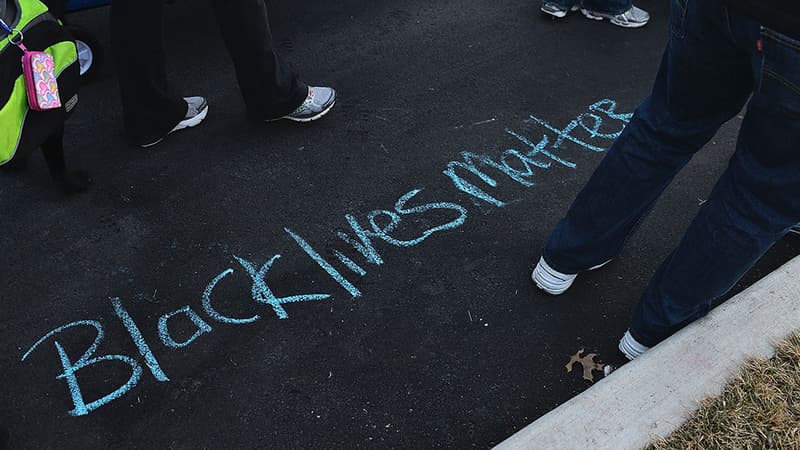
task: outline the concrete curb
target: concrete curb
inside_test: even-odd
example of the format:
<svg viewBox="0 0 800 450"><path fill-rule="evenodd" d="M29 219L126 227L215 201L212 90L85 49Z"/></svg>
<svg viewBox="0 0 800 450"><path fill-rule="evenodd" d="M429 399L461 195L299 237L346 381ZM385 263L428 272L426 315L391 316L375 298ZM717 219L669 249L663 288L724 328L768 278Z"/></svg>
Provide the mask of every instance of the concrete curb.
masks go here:
<svg viewBox="0 0 800 450"><path fill-rule="evenodd" d="M800 328L800 257L796 257L743 292L716 308L706 317L688 326L670 338L585 391L529 425L495 447L502 450L523 449L640 449L657 436L665 436L678 427L697 406L697 402L710 395L719 393L726 382L749 356L771 357L774 353L774 344Z"/></svg>

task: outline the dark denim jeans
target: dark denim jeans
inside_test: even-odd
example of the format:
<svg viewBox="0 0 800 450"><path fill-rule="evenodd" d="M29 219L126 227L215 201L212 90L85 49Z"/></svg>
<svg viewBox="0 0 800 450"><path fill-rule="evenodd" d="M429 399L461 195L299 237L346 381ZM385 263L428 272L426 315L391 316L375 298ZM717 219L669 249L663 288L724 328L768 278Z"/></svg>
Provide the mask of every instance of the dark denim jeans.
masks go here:
<svg viewBox="0 0 800 450"><path fill-rule="evenodd" d="M545 0L558 5L565 9L568 9L576 5L582 5L582 7L592 11L612 15L620 14L626 11L632 7L632 0L549 0Z"/></svg>
<svg viewBox="0 0 800 450"><path fill-rule="evenodd" d="M790 227L800 222L800 40L779 34L729 10L722 0L673 0L670 21L670 36L651 94L637 109L631 121L609 151L546 244L543 258L554 268L564 273L577 273L616 256L627 239L677 173L710 138L750 100L740 128L736 149L725 171L679 243L653 276L634 312L630 330L636 341L651 347L708 312L712 301L725 294Z"/></svg>

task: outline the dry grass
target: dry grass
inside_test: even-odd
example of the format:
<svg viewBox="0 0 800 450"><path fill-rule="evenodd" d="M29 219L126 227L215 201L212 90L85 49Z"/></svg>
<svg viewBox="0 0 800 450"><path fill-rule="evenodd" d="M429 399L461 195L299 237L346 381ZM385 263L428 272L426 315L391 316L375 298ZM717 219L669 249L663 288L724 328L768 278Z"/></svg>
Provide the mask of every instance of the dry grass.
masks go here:
<svg viewBox="0 0 800 450"><path fill-rule="evenodd" d="M778 346L776 356L770 359L755 359L748 361L737 376L727 384L720 396L709 398L701 402L700 407L684 424L668 437L657 440L646 447L651 450L682 449L761 449L765 448L788 449L800 449L800 333L796 333Z"/></svg>

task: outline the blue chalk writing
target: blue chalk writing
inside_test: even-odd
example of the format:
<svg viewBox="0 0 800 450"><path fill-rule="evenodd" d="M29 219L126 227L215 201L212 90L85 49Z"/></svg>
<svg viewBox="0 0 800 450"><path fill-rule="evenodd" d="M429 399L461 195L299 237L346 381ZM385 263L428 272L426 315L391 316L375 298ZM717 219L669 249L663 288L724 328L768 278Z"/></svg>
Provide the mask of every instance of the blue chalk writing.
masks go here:
<svg viewBox="0 0 800 450"><path fill-rule="evenodd" d="M374 247L370 238L378 237L375 234L363 229L354 216L347 214L345 218L359 240L354 239L346 233L341 231L337 232L337 236L344 241L349 244L360 253L362 254L367 262L376 265L382 265L383 261L380 255Z"/></svg>
<svg viewBox="0 0 800 450"><path fill-rule="evenodd" d="M485 192L472 183L466 180L457 173L456 169L461 168L477 176L490 187L497 187L497 181L479 169L476 161L485 166L493 165L498 166L489 156L467 152L462 152L461 155L464 161L451 161L447 164L447 168L443 173L450 178L456 188L461 191L495 206L503 207L506 203Z"/></svg>
<svg viewBox="0 0 800 450"><path fill-rule="evenodd" d="M632 115L631 113L620 114L616 112L616 102L609 99L603 99L589 106L590 113L585 113L581 114L571 121L567 126L560 130L543 120L531 115L528 120L542 126L557 135L557 140L553 143L552 148L559 148L566 139L582 147L595 152L603 152L605 148L590 144L570 134L573 130L579 126L589 133L591 138L595 138L616 139L620 135L622 130L612 133L603 133L599 132L601 126L603 122L601 117L590 112L603 112L610 118L622 121L623 125L629 122ZM590 127L584 121L587 117L593 119L593 123Z"/></svg>
<svg viewBox="0 0 800 450"><path fill-rule="evenodd" d="M275 255L257 271L254 264L248 261L238 257L235 258L251 277L253 282L251 291L254 300L259 303L269 304L280 319L287 319L288 315L283 307L283 304L296 302L320 300L329 298L330 294L305 294L282 297L276 297L272 291L266 283L265 277L272 266L280 257L280 255Z"/></svg>
<svg viewBox="0 0 800 450"><path fill-rule="evenodd" d="M169 381L169 378L165 375L153 353L133 319L127 311L123 307L121 301L117 296L111 299L115 312L129 333L141 356L145 359L145 363L150 370L153 376L159 381Z"/></svg>
<svg viewBox="0 0 800 450"><path fill-rule="evenodd" d="M204 312L217 322L231 324L245 324L254 322L260 319L260 315L255 315L251 317L242 319L226 316L220 313L212 306L211 299L212 292L218 283L225 277L233 273L233 269L228 268L217 276L207 285L202 298L202 304Z"/></svg>
<svg viewBox="0 0 800 450"><path fill-rule="evenodd" d="M74 405L74 409L67 413L74 416L82 416L124 395L133 387L138 383L142 373L142 369L136 360L127 356L119 355L110 355L94 358L90 358L72 365L69 360L67 355L60 343L55 342L64 371L64 372L56 378L63 378L67 380L69 388ZM104 361L118 361L123 362L131 366L132 371L128 381L123 385L119 387L112 392L98 399L87 404L84 399L75 373L82 369Z"/></svg>
<svg viewBox="0 0 800 450"><path fill-rule="evenodd" d="M443 172L453 183L457 189L483 201L498 207L504 207L507 203L495 197L459 175L456 169L460 168L480 178L484 183L493 188L498 186L497 181L482 170L481 167L490 167L498 170L516 182L527 187L533 186L534 182L529 179L534 175L533 167L544 169L550 167L550 163L536 160L531 158L540 154L569 167L574 168L574 164L567 162L544 149L548 141L545 135L539 144L533 144L526 138L510 130L505 131L532 148L524 154L515 149L507 149L501 154L498 162L488 155L469 152L461 152L462 161L450 161L447 165L447 169ZM524 171L514 168L510 162L511 157L515 159L525 167Z"/></svg>
<svg viewBox="0 0 800 450"><path fill-rule="evenodd" d="M187 305L182 308L164 315L160 317L158 325L159 336L163 344L172 348L179 348L188 346L201 335L212 331L212 327L205 322L196 312ZM197 328L196 332L189 338L182 342L178 342L173 339L168 328L168 320L179 314L186 315L189 319Z"/></svg>
<svg viewBox="0 0 800 450"><path fill-rule="evenodd" d="M134 359L124 355L108 355L92 358L104 336L103 328L100 322L92 320L83 320L70 323L50 331L29 348L23 356L21 361L25 361L28 357L37 347L48 339L57 335L73 327L86 326L94 328L97 333L93 342L83 354L75 363L71 362L64 348L59 341L53 340L64 372L55 377L58 379L65 379L73 402L74 408L67 413L74 416L82 416L124 395L137 384L141 376L142 370L141 365ZM130 366L131 374L127 382L110 393L94 401L86 403L76 375L78 371L104 361L113 361L122 362Z"/></svg>
<svg viewBox="0 0 800 450"><path fill-rule="evenodd" d="M621 134L621 130L617 132L613 133L604 133L598 132L604 120L599 116L591 113L586 113L581 116L579 124L583 129L587 131L592 138L596 138L615 139ZM593 124L591 127L587 126L584 120L588 118L593 119Z"/></svg>
<svg viewBox="0 0 800 450"><path fill-rule="evenodd" d="M631 119L634 113L616 113L616 109L617 103L610 99L603 99L589 106L589 110L602 112L609 116L610 118L615 119L622 121L627 124Z"/></svg>
<svg viewBox="0 0 800 450"><path fill-rule="evenodd" d="M534 144L527 138L510 129L506 129L506 133L514 137L522 143L532 148L527 154L527 156L532 157L538 154L541 154L567 167L575 169L576 165L575 163L565 160L560 157L553 154L545 149L549 141L549 139L545 134L538 144ZM542 163L546 165L539 166L543 168L550 168L550 163Z"/></svg>
<svg viewBox="0 0 800 450"><path fill-rule="evenodd" d="M343 276L317 252L311 247L309 243L286 227L285 230L308 256L329 274L330 277L348 291L352 297L358 297L362 295L360 290Z"/></svg>
<svg viewBox="0 0 800 450"><path fill-rule="evenodd" d="M351 259L337 250L333 253L342 263L352 271L361 276L365 276L367 272L360 266Z"/></svg>
<svg viewBox="0 0 800 450"><path fill-rule="evenodd" d="M421 205L409 208L405 207L406 203L420 192L423 189L415 189L408 192L398 199L395 205L395 211L380 210L372 211L367 215L373 231L382 239L388 243L401 247L409 247L417 245L436 232L448 230L460 227L465 222L467 215L467 210L460 205L454 203L440 202ZM422 235L414 239L408 240L400 240L392 237L388 234L395 229L397 224L402 220L400 215L407 215L417 213L422 213L436 209L443 210L451 210L459 212L459 217L447 223L425 230ZM376 218L382 215L386 215L391 219L390 223L383 227L379 226L376 221Z"/></svg>
<svg viewBox="0 0 800 450"><path fill-rule="evenodd" d="M529 120L544 127L558 136L556 140L553 144L553 148L558 148L563 144L564 140L568 140L590 150L597 152L601 152L605 150L604 148L589 144L569 134L578 126L583 115L571 121L564 129L560 130L552 126L547 122L532 115L529 116Z"/></svg>
<svg viewBox="0 0 800 450"><path fill-rule="evenodd" d="M500 156L500 160L502 164L510 169L509 176L515 181L526 187L533 187L535 184L531 179L535 173L532 167L543 168L549 168L550 162L542 162L531 159L528 154L524 154L515 149L506 149ZM524 167L524 171L515 168L511 163L515 160Z"/></svg>
<svg viewBox="0 0 800 450"><path fill-rule="evenodd" d="M609 141L618 138L634 114L616 112L617 103L607 98L596 102L561 129L531 115L524 123L527 130L531 124L542 127L542 136L537 143L517 131L506 128L505 133L523 145L518 148L508 148L496 155L463 151L455 160L448 162L442 172L457 190L491 206L502 207L510 204L493 191L506 178L528 189L536 185L536 177L556 164L572 169L576 169L576 163L565 158L559 150L568 143L593 152L605 151L598 139ZM104 337L103 325L98 321L84 320L70 323L50 331L29 348L22 357L23 362L44 342L52 338L64 371L55 378L66 380L74 406L69 415L84 415L126 394L139 382L144 369L141 361L129 356L116 354L94 357ZM407 248L417 246L436 233L457 229L466 223L468 209L458 203L441 201L428 203L414 203L424 188L415 188L408 191L395 201L393 209L375 209L364 215L365 226L352 214L343 215L351 230L337 232L336 236L363 257L365 264L380 266L385 263L375 245L379 240L396 247ZM176 349L186 347L214 329L190 305L159 316L157 329L160 341L167 348ZM269 286L266 279L269 271L281 256L276 254L261 266L234 255L235 259L251 279L250 299L259 304L271 306L279 320L290 317L283 306L289 303L329 299L331 294L305 294L277 297ZM86 402L78 380L78 372L102 362L118 362L130 367L130 376L127 382L97 400ZM137 325L117 297L111 299L115 314L122 322L146 365L156 380L164 382L169 381ZM354 298L362 296L362 292L335 267L322 256L303 238L288 228L283 229L307 256ZM224 315L212 305L212 296L219 283L235 271L229 267L217 275L206 287L202 296L202 312L216 323L238 325L253 323L262 318L259 314L241 318ZM77 327L92 327L97 333L94 341L77 361L73 362L55 336ZM188 339L177 341L170 332L170 325L177 316L185 316L197 329ZM333 249L332 253L344 267L361 277L368 275L362 262L356 262L340 250ZM430 220L422 215L433 215L444 216L443 223L429 225ZM413 231L410 237L398 237L421 222L425 229ZM612 128L604 123L606 118L618 121ZM581 138L572 133L580 129Z"/></svg>
<svg viewBox="0 0 800 450"><path fill-rule="evenodd" d="M59 327L47 333L34 343L26 352L22 357L21 361L25 361L30 354L40 345L48 339L70 328L81 326L87 326L95 328L97 333L92 345L85 352L81 359L87 358L96 351L104 336L103 326L100 322L93 320L79 320Z"/></svg>

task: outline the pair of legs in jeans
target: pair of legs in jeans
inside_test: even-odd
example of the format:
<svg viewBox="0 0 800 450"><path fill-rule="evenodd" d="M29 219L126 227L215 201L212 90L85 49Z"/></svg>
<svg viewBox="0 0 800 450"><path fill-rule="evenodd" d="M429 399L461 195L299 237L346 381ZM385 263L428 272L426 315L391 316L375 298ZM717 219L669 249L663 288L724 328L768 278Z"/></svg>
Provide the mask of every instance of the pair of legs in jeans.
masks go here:
<svg viewBox="0 0 800 450"><path fill-rule="evenodd" d="M165 0L114 0L111 10L111 24L112 42L122 98L125 128L134 142L143 146L160 140L191 113L187 114L187 101L173 92L167 80L165 55L163 44L162 12ZM295 111L309 95L308 87L283 62L273 48L265 0L212 0L213 9L226 45L236 71L239 86L249 115L255 119L266 120L280 118Z"/></svg>
<svg viewBox="0 0 800 450"><path fill-rule="evenodd" d="M659 267L639 301L620 349L631 359L707 313L713 300L725 294L779 238L800 220L800 39L772 31L728 8L722 0L672 0L669 39L650 97L646 98L547 241L542 259L532 275L547 292L547 279L556 284L617 256L626 240L676 174L713 135L747 103L747 109L730 163L676 248Z"/></svg>

